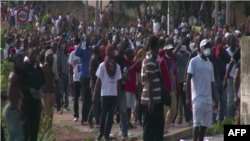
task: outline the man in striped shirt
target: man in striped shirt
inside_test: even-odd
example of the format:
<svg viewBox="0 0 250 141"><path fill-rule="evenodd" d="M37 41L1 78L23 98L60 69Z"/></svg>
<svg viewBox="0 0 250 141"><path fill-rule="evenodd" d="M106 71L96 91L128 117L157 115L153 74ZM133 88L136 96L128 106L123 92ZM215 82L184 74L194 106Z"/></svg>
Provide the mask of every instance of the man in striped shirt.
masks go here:
<svg viewBox="0 0 250 141"><path fill-rule="evenodd" d="M159 50L158 41L157 37L153 36L149 38L149 48L150 50L143 61L142 65L142 69L141 73L143 89L141 96L141 101L143 112L144 119L143 128L143 141L159 141L163 140L164 126L164 116L163 105L161 101L161 89L160 80L159 67L157 62L158 58L158 52Z"/></svg>

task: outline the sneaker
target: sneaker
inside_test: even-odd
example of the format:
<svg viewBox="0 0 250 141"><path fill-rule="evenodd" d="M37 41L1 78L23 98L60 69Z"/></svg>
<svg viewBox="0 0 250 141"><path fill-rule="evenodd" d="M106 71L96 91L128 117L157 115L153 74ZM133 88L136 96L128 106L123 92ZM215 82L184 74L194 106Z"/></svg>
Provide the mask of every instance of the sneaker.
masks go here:
<svg viewBox="0 0 250 141"><path fill-rule="evenodd" d="M193 124L191 119L189 122L188 120L188 126L191 126Z"/></svg>
<svg viewBox="0 0 250 141"><path fill-rule="evenodd" d="M171 123L171 127L174 127L176 125L173 123Z"/></svg>
<svg viewBox="0 0 250 141"><path fill-rule="evenodd" d="M77 122L78 120L78 118L76 116L73 120L73 122Z"/></svg>
<svg viewBox="0 0 250 141"><path fill-rule="evenodd" d="M96 141L101 141L103 135L99 134L97 138L96 137Z"/></svg>
<svg viewBox="0 0 250 141"><path fill-rule="evenodd" d="M58 111L59 114L63 114L63 110L62 109Z"/></svg>
<svg viewBox="0 0 250 141"><path fill-rule="evenodd" d="M66 106L65 111L72 111L67 107Z"/></svg>
<svg viewBox="0 0 250 141"><path fill-rule="evenodd" d="M128 137L129 136L122 136L121 140L122 138L122 141L127 141Z"/></svg>
<svg viewBox="0 0 250 141"><path fill-rule="evenodd" d="M128 125L128 129L133 129L137 127L132 124L130 122Z"/></svg>

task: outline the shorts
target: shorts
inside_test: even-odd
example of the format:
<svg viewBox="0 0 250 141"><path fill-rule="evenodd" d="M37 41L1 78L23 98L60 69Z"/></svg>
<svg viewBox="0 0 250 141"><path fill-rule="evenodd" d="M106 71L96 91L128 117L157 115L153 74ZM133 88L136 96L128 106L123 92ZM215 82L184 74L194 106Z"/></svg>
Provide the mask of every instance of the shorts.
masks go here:
<svg viewBox="0 0 250 141"><path fill-rule="evenodd" d="M135 98L135 94L130 92L126 92L127 106L127 108L134 108Z"/></svg>
<svg viewBox="0 0 250 141"><path fill-rule="evenodd" d="M193 126L196 127L203 126L207 127L211 127L212 125L212 117L213 113L212 108L213 110L212 106L213 108L212 104L207 104L203 102L195 102L191 105L193 105Z"/></svg>

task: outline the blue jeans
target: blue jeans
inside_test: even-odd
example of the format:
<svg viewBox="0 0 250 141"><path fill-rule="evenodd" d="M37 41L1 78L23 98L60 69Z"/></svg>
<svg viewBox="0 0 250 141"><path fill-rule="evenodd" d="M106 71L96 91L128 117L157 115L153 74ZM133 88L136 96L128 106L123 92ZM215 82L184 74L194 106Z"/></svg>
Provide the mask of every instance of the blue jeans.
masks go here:
<svg viewBox="0 0 250 141"><path fill-rule="evenodd" d="M67 108L69 104L69 77L66 75L62 75L61 80L61 86L60 84L61 88L61 89L62 98L64 93L64 97L65 103L64 107Z"/></svg>
<svg viewBox="0 0 250 141"><path fill-rule="evenodd" d="M103 136L104 134L105 139L109 139L109 135L111 131L113 123L113 118L115 110L115 109L117 102L117 96L102 96L101 99L101 107L102 111L101 113L100 130L100 135Z"/></svg>
<svg viewBox="0 0 250 141"><path fill-rule="evenodd" d="M227 118L234 118L235 116L235 107L233 101L233 78L228 78L227 81L227 85L228 83L227 88Z"/></svg>
<svg viewBox="0 0 250 141"><path fill-rule="evenodd" d="M127 125L128 126L127 118L126 109L127 111L127 106L125 105L127 105L126 101L127 103L126 98L126 92L123 90L121 90L121 99L119 107L119 111L121 120L120 124L122 133L122 136L126 137L128 134L128 129Z"/></svg>
<svg viewBox="0 0 250 141"><path fill-rule="evenodd" d="M213 85L214 90L215 98L216 105L218 105L218 109L217 113L213 113L213 123L216 123L216 119L217 120L221 121L224 120L225 113L226 109L224 108L226 108L226 104L225 101L226 103L225 97L226 99L225 90L223 88L223 82L214 82Z"/></svg>
<svg viewBox="0 0 250 141"><path fill-rule="evenodd" d="M95 104L92 104L88 117L88 122L91 123L92 123L93 116L95 117L96 123L98 126L100 123L100 104L101 106L100 101L100 96L101 96L100 92L97 92L96 95L95 100ZM92 96L93 96L94 90L95 85L91 87Z"/></svg>
<svg viewBox="0 0 250 141"><path fill-rule="evenodd" d="M24 135L22 123L20 122L19 117L17 111L13 108L9 106L9 102L4 108L3 114L4 114L5 121L7 122L7 126L8 130L9 138L10 141L24 141Z"/></svg>

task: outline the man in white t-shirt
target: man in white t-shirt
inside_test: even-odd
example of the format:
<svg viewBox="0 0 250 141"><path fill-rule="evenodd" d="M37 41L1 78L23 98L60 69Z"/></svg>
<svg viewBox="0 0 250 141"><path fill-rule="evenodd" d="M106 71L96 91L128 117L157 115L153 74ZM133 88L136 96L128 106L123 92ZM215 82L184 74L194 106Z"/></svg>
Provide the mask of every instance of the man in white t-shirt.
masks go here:
<svg viewBox="0 0 250 141"><path fill-rule="evenodd" d="M154 19L153 26L153 32L155 36L159 31L160 29L160 24L157 19L155 21Z"/></svg>
<svg viewBox="0 0 250 141"><path fill-rule="evenodd" d="M188 66L187 75L186 87L187 97L187 101L186 101L189 106L192 107L193 115L194 133L193 135L194 141L202 140L203 140L205 133L206 129L212 125L212 115L214 103L214 94L212 90L212 82L214 82L214 75L213 66L211 62L209 61L208 56L210 56L211 52L211 48L212 46L209 40L205 39L201 41L200 46L201 50L201 54L197 55L196 57L192 58ZM192 100L191 102L193 106L189 105L191 96Z"/></svg>
<svg viewBox="0 0 250 141"><path fill-rule="evenodd" d="M130 34L133 35L135 34L136 30L134 26L133 25L132 23L130 30Z"/></svg>
<svg viewBox="0 0 250 141"><path fill-rule="evenodd" d="M70 85L73 85L74 104L74 117L73 121L76 122L78 121L79 117L79 104L78 100L80 96L80 91L81 87L80 80L80 70L81 66L80 59L79 57L75 55L75 50L77 45L80 44L80 39L76 40L75 41L76 46L74 47L69 48L69 52L71 52L69 57L68 62L70 65L69 79Z"/></svg>
<svg viewBox="0 0 250 141"><path fill-rule="evenodd" d="M33 14L34 10L32 9L29 10L29 15L28 22L31 23L33 22Z"/></svg>
<svg viewBox="0 0 250 141"><path fill-rule="evenodd" d="M110 140L109 135L111 131L115 109L117 102L119 105L120 97L120 80L122 77L120 67L115 61L114 58L114 48L110 45L106 47L106 53L107 55L103 63L100 64L98 68L96 73L97 79L95 87L94 94L92 100L94 104L96 102L95 98L97 93L101 85L101 106L102 111L100 125L100 132L96 140L96 141L100 141L104 135L105 139L106 140Z"/></svg>

